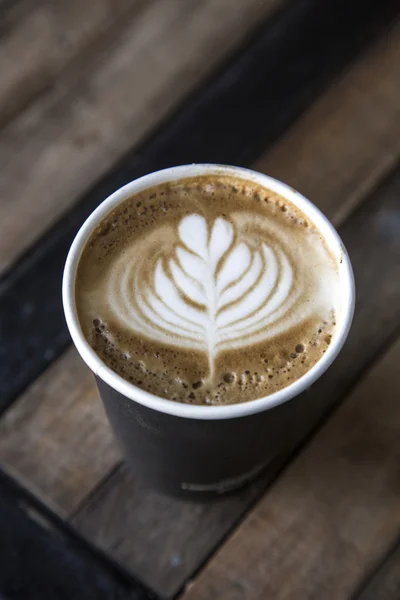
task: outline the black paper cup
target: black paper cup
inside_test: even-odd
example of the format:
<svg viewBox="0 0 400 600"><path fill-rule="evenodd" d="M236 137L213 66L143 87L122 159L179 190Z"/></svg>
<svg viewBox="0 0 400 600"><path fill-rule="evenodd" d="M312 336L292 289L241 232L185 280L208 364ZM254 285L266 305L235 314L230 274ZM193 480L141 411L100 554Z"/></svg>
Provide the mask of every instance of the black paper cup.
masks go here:
<svg viewBox="0 0 400 600"><path fill-rule="evenodd" d="M270 177L247 169L211 164L200 164L174 167L146 175L122 187L102 202L81 227L68 253L63 280L63 301L66 320L73 341L82 358L94 374L109 419L121 448L136 474L155 488L176 495L203 497L221 494L238 488L256 477L297 438L306 407L305 392L330 366L343 346L349 331L354 311L355 292L352 268L347 252L336 230L316 206L290 187ZM305 374L287 387L265 397L247 402L221 406L184 404L156 396L130 383L106 366L84 338L77 315L75 300L75 278L80 257L87 241L96 227L116 206L137 193L155 185L174 180L211 174L228 175L254 182L277 193L299 208L322 234L338 265L340 289L340 307L333 339L322 358Z"/></svg>

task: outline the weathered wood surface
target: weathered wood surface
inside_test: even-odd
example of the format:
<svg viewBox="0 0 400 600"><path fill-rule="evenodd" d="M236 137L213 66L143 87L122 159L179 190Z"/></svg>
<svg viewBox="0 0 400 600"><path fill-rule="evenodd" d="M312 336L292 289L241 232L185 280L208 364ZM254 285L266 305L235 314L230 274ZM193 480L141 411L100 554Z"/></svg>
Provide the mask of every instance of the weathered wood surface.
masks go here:
<svg viewBox="0 0 400 600"><path fill-rule="evenodd" d="M400 543L398 542L385 558L384 561L362 587L362 591L356 594L352 600L398 600L400 597Z"/></svg>
<svg viewBox="0 0 400 600"><path fill-rule="evenodd" d="M174 593L255 500L268 481L263 480L237 497L224 500L210 508L181 504L144 489L122 468L108 478L109 473L117 466L119 458L104 424L104 417L89 373L71 350L43 375L7 413L0 426L0 459L8 470L64 515L73 514L73 524L88 537L162 593ZM350 340L350 352L334 372L335 384L324 385L329 401L334 401L365 365L397 325L399 320L393 291L379 262L385 253L389 278L398 257L394 231L384 241L375 229L385 212L377 212L379 198L371 211L349 223L345 239L360 275L359 292L365 301ZM332 154L319 153L317 147L313 156L317 174L312 185L312 199L338 223L353 207L355 196L361 201L366 168L374 157L378 164L382 156L382 137L388 140L397 123L387 120L379 132L369 126L369 116L366 112L358 127L365 143L355 147L354 154L342 152L341 144L334 144ZM326 131L327 140L331 135L331 122L342 123L357 118L359 110L357 103L348 109L349 90L358 85L360 69L363 73L371 59L369 54L360 58L340 83L344 94L337 94L334 87L319 102L326 104L320 120L312 119L312 127L302 128L300 122L289 135L295 137L300 145ZM370 95L393 78L391 72L387 78L366 77L365 95ZM337 196L337 188L324 186L330 177L332 160L337 166L337 176L342 177L341 194ZM288 177L281 175L285 180L296 172L297 157L295 153L285 153ZM366 341L364 334L374 312L378 311L372 334ZM384 111L390 112L386 94L378 94L374 110L380 111L379 97L383 98ZM364 267L372 261L371 278L376 278L377 286L371 286ZM304 181L298 181L300 190L305 188L311 175L305 171ZM382 210L394 210L394 200L385 200ZM84 499L105 477L106 481L92 497ZM357 352L357 361L348 366L346 360ZM55 400L53 391L61 387L65 391ZM11 432L17 422L19 429L18 440ZM381 171L376 171L376 179L370 182L371 187L377 184ZM349 200L352 207L336 212L338 206L344 207ZM381 55L383 46L380 42L374 50ZM79 395L83 398L83 410L79 411ZM85 447L85 453L76 451L80 444ZM382 311L387 305L389 309L387 319ZM279 145L270 152L273 158L276 154ZM39 460L45 454L47 458L45 464ZM303 117L309 120L313 109ZM73 373L69 384L66 373ZM396 115L394 105L390 114ZM376 260L370 257L377 252Z"/></svg>
<svg viewBox="0 0 400 600"><path fill-rule="evenodd" d="M356 62L341 79L333 82L330 90L319 99L290 131L263 157L257 161L255 168L285 181L300 191L321 207L335 223L341 222L375 184L388 173L398 161L400 153L400 104L398 100L400 91L399 67L400 63L400 21L380 42ZM294 157L289 163L288 157Z"/></svg>
<svg viewBox="0 0 400 600"><path fill-rule="evenodd" d="M77 501L89 493L119 460L119 453L116 449L91 373L72 347L64 357L55 362L42 378L38 379L0 422L0 455L3 468L20 480L37 495L45 499L53 509L61 515L67 516L76 505Z"/></svg>
<svg viewBox="0 0 400 600"><path fill-rule="evenodd" d="M0 160L4 167L0 180L0 272L7 268L20 252L27 247L119 158L148 132L225 57L229 54L264 17L280 4L282 0L249 0L237 2L233 11L231 0L147 0L140 3L120 29L106 39L104 51L88 52L73 64L37 102L33 102L3 129L0 136ZM38 46L37 53L47 54L41 47L59 43L56 39L46 39L46 34L35 36L33 42ZM57 36L57 26L54 30L38 18L38 34L40 27L49 28L52 35ZM13 42L6 56L12 54ZM34 85L41 85L34 76ZM86 10L90 13L91 2ZM7 107L11 101L5 100ZM73 6L83 5L75 2Z"/></svg>
<svg viewBox="0 0 400 600"><path fill-rule="evenodd" d="M175 164L209 161L235 164L250 165L278 139L357 55L387 30L388 21L398 12L398 0L386 0L378 4L355 0L350 4L345 0L335 0L324 6L317 0L306 0L296 3L286 1L281 10L273 11L246 43L198 90L149 136L131 149L81 195L79 200L50 228L43 233L37 241L0 279L0 412L4 411L66 348L70 340L63 315L59 292L65 257L79 227L96 206L110 193L127 182L146 173Z"/></svg>
<svg viewBox="0 0 400 600"><path fill-rule="evenodd" d="M306 448L294 461L221 549L183 596L184 600L208 600L212 598L228 598L232 600L264 600L269 597L278 600L304 600L320 598L326 600L348 600L365 574L394 541L400 528L400 492L398 482L398 465L400 457L400 379L397 374L400 357L400 339L382 359L378 362ZM366 598L390 598L376 594Z"/></svg>
<svg viewBox="0 0 400 600"><path fill-rule="evenodd" d="M177 593L187 578L200 566L211 550L229 533L246 510L250 509L265 486L265 478L254 483L235 494L209 503L195 503L169 498L144 486L126 466L122 465L95 493L93 499L88 499L71 518L71 523L85 538L104 550L163 597L171 597Z"/></svg>
<svg viewBox="0 0 400 600"><path fill-rule="evenodd" d="M332 128L334 122L339 132L344 132L346 122L352 122L358 117L359 107L357 103L349 105L352 90L359 87L359 72L365 73L371 64L372 73L378 59L372 60L370 51L365 56L361 57L339 83L318 101L284 139L295 140L294 146L315 149L310 158L316 167L311 171L305 169L304 178L300 180L301 170L297 175L298 155L294 152L282 152L280 143L255 165L273 175L278 175L290 181L295 178L297 186L302 192L306 187L310 195L320 208L339 226L342 216L347 214L355 196L361 202L364 188L364 175L373 164L385 164L392 159L392 149L400 138L399 125L395 118L398 110L398 102L394 100L391 108L384 95L384 89L393 87L395 66L393 57L393 71L388 78L366 76L369 86L363 86L365 96L369 98L375 94L377 98L384 96L382 106L377 100L373 111L378 114L384 113L392 115L392 120L384 118L385 128L381 129L377 137L375 129L368 127L371 120L368 113L364 113L364 120L358 120L359 130L353 135L354 153L344 152L338 133L333 140ZM72 431L79 435L82 426L82 440L86 435L90 420L102 422L101 405L94 399L98 396L90 374L72 348L44 374L8 412L6 417L0 424L0 458L4 464L29 482L60 510L70 512L81 502L87 490L65 478L60 479L57 474L58 466L64 455L63 464L68 464L72 453L67 450L74 447ZM86 403L82 403L82 413L86 419L74 418L67 420L61 407L71 405L71 395L79 407L79 397L89 399L91 410L85 410ZM46 444L51 444L54 463L46 471L47 483L43 481L40 457L46 452ZM331 180L331 166L333 162L337 165L335 169L335 182L339 182L340 191L325 184ZM40 421L40 435L35 432L39 415L51 415L49 424ZM321 152L321 148L312 141L319 137L327 140L326 153ZM378 56L382 56L382 48L393 48L389 41L378 44L375 50ZM18 423L18 440L13 433L13 422ZM111 452L109 466L115 466L115 455ZM33 449L37 444L43 444L38 456ZM60 411L54 414L53 404L58 404ZM56 432L64 427L64 434L60 437ZM379 178L370 182L372 187L376 186ZM107 471L107 467L98 476L100 480ZM58 399L53 397L56 390L60 390ZM364 143L357 145L358 135ZM76 456L78 466L83 457ZM280 164L278 173L272 167ZM91 435L88 441L98 443ZM21 440L25 440L25 447L21 449ZM382 138L387 141L386 147L381 143ZM384 147L389 148L387 157L384 151ZM37 463L37 468L33 470L33 462ZM84 470L86 480L90 475ZM400 155L400 147L397 152L397 159ZM69 501L61 500L65 496Z"/></svg>
<svg viewBox="0 0 400 600"><path fill-rule="evenodd" d="M400 192L400 172L397 177L391 178L384 188L353 216L341 231L353 261L358 285L358 297L355 320L347 344L333 366L310 390L304 402L304 419L301 428L306 431L313 427L322 414L333 404L337 402L358 377L380 349L400 326L400 291L396 278L400 256L400 241L394 220L398 219L398 199ZM200 513L198 526L191 525L194 534L187 537L174 534L187 519L181 519L173 501L160 498L164 516L158 523L157 530L153 528L155 512L129 512L129 505L133 498L144 493L124 472L117 471L97 493L93 495L75 516L72 522L86 537L103 548L156 589L171 594L176 592L184 580L204 558L227 533L231 527L249 507L253 497L244 497L242 504L234 504L234 510L222 500L214 522ZM193 559L190 564L180 564L175 578L164 557L176 555ZM272 470L259 482L255 494L270 481L276 471ZM141 527L143 528L143 539L136 545ZM147 536L151 527L155 539ZM160 542L163 538L166 543L160 548ZM282 456L282 464L288 459ZM229 511L231 521L226 518Z"/></svg>
<svg viewBox="0 0 400 600"><path fill-rule="evenodd" d="M7 600L149 600L155 597L146 591L143 586L131 579L124 576L88 547L83 541L78 539L32 499L11 483L9 479L0 472L0 555L1 559L0 578L0 598Z"/></svg>
<svg viewBox="0 0 400 600"><path fill-rule="evenodd" d="M122 30L124 22L132 17L132 13L140 8L147 0L84 0L64 0L50 3L46 0L25 0L21 2L9 3L0 15L0 71L2 75L0 82L0 128L17 115L22 110L58 83L57 79L64 74L64 69L73 67L74 61L81 61L86 59L88 53L105 52Z"/></svg>
<svg viewBox="0 0 400 600"><path fill-rule="evenodd" d="M384 185L379 184L400 160L399 78L400 24L360 56L283 137L254 166L288 182L312 198L340 228L355 265L359 295L355 322L348 344L335 365L307 396L304 426L305 431L331 406L346 396L345 402L261 501L262 493L291 456L281 457L261 479L239 493L209 505L189 504L169 499L143 487L121 463L91 376L72 348L50 367L6 413L0 424L0 462L7 471L74 526L81 534L164 596L173 596L244 518L244 522L186 592L184 598L249 598L324 599L393 600L399 596L398 549L373 573L399 532L398 464L400 417L392 396L399 396L399 383L393 379L400 354L399 340L360 384L360 379L385 346L398 336L400 324L398 273L400 246L398 233L400 176L393 173ZM266 16L284 0L251 1L232 4L227 0L100 0L52 2L27 0L14 3L0 0L0 154L4 168L0 178L0 273L56 219L84 193L108 169L129 149L133 148ZM0 554L6 568L0 568L0 596L18 598L145 598L146 592L123 577L58 522L0 476ZM312 66L313 74L294 95L298 114L323 80ZM257 137L267 144L277 136L261 127ZM289 123L290 101L282 112ZM211 102L217 114L223 102ZM53 352L43 343L43 355ZM373 198L366 198L379 185Z"/></svg>

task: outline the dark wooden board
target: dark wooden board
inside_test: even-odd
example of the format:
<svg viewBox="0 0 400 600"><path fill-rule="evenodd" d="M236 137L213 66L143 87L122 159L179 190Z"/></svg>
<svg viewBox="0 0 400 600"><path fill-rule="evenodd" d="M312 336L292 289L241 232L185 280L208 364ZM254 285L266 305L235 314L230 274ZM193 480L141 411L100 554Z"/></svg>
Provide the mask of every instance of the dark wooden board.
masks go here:
<svg viewBox="0 0 400 600"><path fill-rule="evenodd" d="M400 159L400 127L398 95L398 62L400 50L399 25L393 31L359 58L336 84L321 97L270 151L257 163L257 167L274 175L278 174L290 183L294 179L301 190L306 190L318 205L338 226L355 205L365 198L366 178L370 186L375 187L392 162ZM86 495L117 463L119 455L111 443L110 436L90 373L75 351L70 349L39 378L0 422L0 459L5 467L30 486L58 511L67 514L74 510ZM298 153L294 152L295 147L302 148L314 169L299 169ZM360 111L360 105L366 95L370 110L380 115L379 121L371 124L370 111ZM348 132L346 126L355 121L359 127ZM335 178L331 178L332 164L335 164ZM42 459L47 456L46 469L43 470ZM53 450L49 458L48 447Z"/></svg>
<svg viewBox="0 0 400 600"><path fill-rule="evenodd" d="M394 2L366 5L358 1L350 7L343 1L322 5L307 1L293 4L275 15L266 34L262 30L241 55L216 76L196 98L192 98L172 120L141 147L136 149L82 199L82 203L21 259L13 273L6 273L0 286L0 310L8 305L10 312L4 314L11 354L28 342L9 375L22 374L22 379L15 378L6 405L66 346L65 330L61 324L58 288L63 255L78 224L108 191L135 175L169 163L200 159L212 147L213 160L247 163L275 140L355 53L371 39L396 9ZM125 468L116 468L120 457L111 440L89 376L70 349L6 414L0 428L6 436L0 438L0 451L7 469L66 517L93 543L164 595L173 595L233 530L290 457L290 452L262 479L246 490L209 506L181 504L143 488ZM380 45L383 62L374 65L375 51L362 59L373 67L355 70L341 90L349 95L329 94L331 100L318 112L309 138L306 120L291 130L289 140L304 140L307 145L306 161L320 155L328 177L330 160L335 158L355 176L339 178L339 185L329 185L322 201L337 223L342 222L398 160L395 78L394 67L398 50ZM354 327L360 341L349 341L351 350L335 370L336 376L315 388L307 400L312 417L304 420L304 428L309 428L358 381L363 371L399 330L399 297L393 283L394 266L399 257L399 246L394 234L399 183L394 174L362 210L358 210L342 230L361 277L363 300L359 305L361 316ZM72 553L51 543L49 552L45 551L40 532L31 530L21 514L3 510L8 585L16 587L22 547L31 548L26 537L16 536L15 549L11 544L11 518L23 523L24 531L39 543L27 557L41 587L30 586L38 598L57 597L56 585L78 599L72 572L85 568L83 597L102 597L93 561L99 563L110 580L105 597L136 597L143 592L100 556L86 548L56 520L52 521L35 501L26 513L39 525L45 523L51 535L73 543ZM369 110L361 111L355 130L357 144L346 154L354 136L342 136L337 144L328 143L332 153L319 153L316 133L326 114L332 114L341 99L357 122L357 107L364 95L359 88L352 104L351 81L376 89ZM282 138L267 157L267 163L281 169L290 149ZM379 552L388 541L394 513L389 506L388 528L382 528L375 552ZM306 170L299 168L311 190L324 190L324 179L310 178ZM344 111L325 128L331 141L336 127L350 119ZM384 108L384 117L375 128L364 125L369 114ZM278 65L291 74L285 81L274 79ZM29 115L14 132L29 131ZM108 162L99 164L99 174L114 161L109 153ZM338 590L355 581L346 574ZM7 507L22 507L14 494ZM68 200L59 210L81 195L80 187ZM223 138L222 133L235 125L235 135ZM16 299L24 289L30 291L18 306ZM52 577L43 578L45 564L49 565ZM376 554L365 562L364 568L376 563ZM166 15L171 4L152 2L161 6ZM23 580L22 597L30 597ZM248 80L250 84L245 93L239 88ZM369 244L374 245L377 256L372 256ZM383 473L392 472L389 460ZM382 255L388 271L382 270ZM30 330L26 325L37 317ZM193 145L191 134L199 136ZM42 271L51 266L45 277ZM1 304L8 293L8 302Z"/></svg>
<svg viewBox="0 0 400 600"><path fill-rule="evenodd" d="M314 384L307 400L307 408L312 419L322 413L356 381L361 377L365 369L397 334L400 327L400 290L399 281L400 249L400 238L398 230L400 203L400 164L392 172L339 230L343 240L350 254L355 274L356 288L356 301L354 321L347 341L334 364L319 381ZM307 425L307 415L304 415L304 424Z"/></svg>
<svg viewBox="0 0 400 600"><path fill-rule="evenodd" d="M0 419L0 463L5 470L43 500L59 515L67 517L80 501L88 495L120 460L120 454L115 445L92 375L75 350L71 348L65 355L54 363L43 377L38 378L23 397Z"/></svg>
<svg viewBox="0 0 400 600"><path fill-rule="evenodd" d="M98 555L74 535L69 533L33 500L0 472L0 597L6 600L149 600L155 597L147 592L143 586L119 572L102 557Z"/></svg>
<svg viewBox="0 0 400 600"><path fill-rule="evenodd" d="M252 505L273 475L274 469L265 478L235 498L206 510L194 505L182 505L146 490L123 468L110 475L120 459L112 442L90 373L72 349L46 372L6 414L0 424L0 459L4 467L61 514L76 514L76 522L85 534L162 592L176 590ZM369 176L369 186L376 186L381 175L395 158L398 138L396 81L398 48L396 29L357 60L332 89L328 90L259 164L279 164L284 180L296 175L300 190L307 186L317 204L338 224L365 196L365 174L374 166L375 179ZM336 372L338 385L349 375L351 383L373 353L378 350L397 323L395 314L386 323L380 313L378 325L380 332L365 348L354 345L360 361L349 369L343 367ZM297 154L281 151L286 139L309 150L309 159L315 162L315 174L305 171L303 180L297 172ZM370 98L369 105L374 112L385 115L375 127L370 126L370 112L359 114L360 96L352 102L354 88ZM336 129L343 131L347 123L358 119L358 127L351 138L353 151L343 152L343 140L334 133ZM350 252L360 244L368 259L368 242L357 234L353 243L351 227L348 235ZM374 292L381 302L390 301L386 284L382 290L378 287ZM330 180L332 163L336 165L335 185L325 185ZM320 152L319 138L326 139L330 151ZM329 403L339 397L335 390L327 387ZM388 251L388 269L397 258ZM372 216L364 232L369 236L373 223ZM360 255L356 265L357 272L364 269ZM93 491L103 479L107 480L96 495ZM356 339L365 322L361 322L354 334ZM359 289L362 295L369 291L366 284ZM377 266L378 282L385 281ZM390 239L380 252L391 247ZM379 238L371 240L379 247Z"/></svg>
<svg viewBox="0 0 400 600"><path fill-rule="evenodd" d="M73 237L82 221L105 196L125 182L145 172L168 165L201 160L247 164L274 140L360 48L367 43L398 9L397 2L391 1L367 4L358 0L349 5L345 0L336 0L323 5L317 0L290 3L266 25L256 39L173 118L143 146L130 154L107 176L86 194L82 201L46 234L35 247L31 248L0 284L0 380L1 406L3 410L66 347L69 337L65 327L60 300L61 275L66 254Z"/></svg>
<svg viewBox="0 0 400 600"><path fill-rule="evenodd" d="M399 101L400 85L399 71L400 57L400 21L396 22L381 40L367 51L348 69L340 79L336 79L326 92L310 108L302 117L266 154L256 161L255 168L286 182L316 203L335 224L341 223L346 217L379 181L384 178L397 163L400 155L400 105Z"/></svg>
<svg viewBox="0 0 400 600"><path fill-rule="evenodd" d="M384 560L367 580L362 584L361 588L354 596L352 600L398 600L400 597L400 543L398 541L394 548L391 548L390 552L385 556Z"/></svg>
<svg viewBox="0 0 400 600"><path fill-rule="evenodd" d="M400 456L400 379L397 374L400 357L400 337L382 359L376 364L304 450L291 464L227 542L213 558L183 596L181 600L208 600L212 598L228 598L232 600L316 600L349 600L366 574L397 537L400 527L398 468ZM398 562L389 566L383 577L399 581ZM379 584L375 585L378 594L365 597L390 599L390 595L379 595Z"/></svg>
<svg viewBox="0 0 400 600"><path fill-rule="evenodd" d="M89 542L105 551L114 560L136 576L157 593L167 598L173 597L200 566L212 550L228 536L246 511L250 509L265 488L266 477L248 486L237 493L208 503L196 503L170 498L144 486L127 467L123 464L78 509L76 516L72 515L71 523ZM276 470L273 464L268 474L272 477Z"/></svg>

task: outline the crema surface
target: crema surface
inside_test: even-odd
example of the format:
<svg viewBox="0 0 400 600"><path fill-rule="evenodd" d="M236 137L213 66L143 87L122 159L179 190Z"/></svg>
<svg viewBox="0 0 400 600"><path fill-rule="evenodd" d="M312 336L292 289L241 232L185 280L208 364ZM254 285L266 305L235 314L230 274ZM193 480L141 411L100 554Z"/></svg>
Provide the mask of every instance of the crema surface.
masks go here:
<svg viewBox="0 0 400 600"><path fill-rule="evenodd" d="M159 396L181 402L217 405L253 400L281 389L302 376L323 356L334 334L339 297L339 280L337 266L320 232L296 207L282 197L252 182L225 176L212 175L170 182L151 188L128 199L106 217L90 238L80 259L76 284L76 301L81 327L88 342L107 365L128 381Z"/></svg>

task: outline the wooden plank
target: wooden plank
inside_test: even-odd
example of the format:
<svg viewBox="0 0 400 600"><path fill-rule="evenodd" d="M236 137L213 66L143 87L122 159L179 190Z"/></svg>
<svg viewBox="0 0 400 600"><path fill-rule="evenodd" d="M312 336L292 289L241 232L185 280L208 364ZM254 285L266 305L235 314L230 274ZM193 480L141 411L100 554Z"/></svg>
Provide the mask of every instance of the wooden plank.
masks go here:
<svg viewBox="0 0 400 600"><path fill-rule="evenodd" d="M255 168L285 181L321 206L334 223L341 222L367 192L397 164L400 151L400 105L398 98L400 91L399 67L400 61L400 21L383 40L367 53L339 80L333 83L328 92L322 96L286 135L256 163ZM288 157L295 157L289 163Z"/></svg>
<svg viewBox="0 0 400 600"><path fill-rule="evenodd" d="M5 600L111 600L155 600L155 597L136 581L129 579L70 532L38 504L10 482L4 475L0 473L0 597Z"/></svg>
<svg viewBox="0 0 400 600"><path fill-rule="evenodd" d="M146 490L123 470L116 472L94 498L84 503L87 486L76 485L73 478L60 482L58 464L64 464L63 455L71 458L80 442L93 427L92 421L102 422L99 404L93 401L81 417L71 418L62 411L63 396L60 400L60 410L52 420L51 427L43 428L41 437L31 433L38 422L34 410L29 414L29 407L35 403L30 399L31 389L6 414L4 422L0 424L0 437L7 445L7 452L0 451L0 460L46 501L64 513L69 511L75 514L74 524L90 539L110 552L127 567L133 570L163 593L174 593L252 503L271 477L271 473L262 481L244 492L235 501L228 499L220 502L211 510L192 505L185 506ZM334 382L320 389L330 403L335 401L398 323L398 314L389 282L391 268L397 259L397 246L393 240L394 232L384 241L374 232L375 224L395 202L397 190L394 186L392 199L382 204L382 212L377 213L365 212L344 233L360 279L359 286L361 297L365 296L366 306L359 305L360 319L356 320L354 332L349 342L350 351L334 372ZM59 361L59 372L74 373L75 398L79 395L79 388L88 389L88 374L81 376L72 350ZM42 391L41 416L54 412L50 390L56 390L58 383L52 384L53 372L48 371L43 375L40 385ZM93 472L83 456L78 456L73 468L84 473L91 485L107 475L107 469L101 474L93 464ZM57 440L52 446L50 463L44 475L43 464L34 469L25 455L40 456L52 439ZM14 438L11 434L14 410L19 414L20 440L26 440L25 447L21 450L14 446ZM324 177L320 178L320 188L315 195L323 209L333 205L332 197L323 194ZM345 156L339 172L352 172L353 161L359 161L359 154L351 158ZM340 95L331 109L348 115L345 94L342 106ZM362 333L376 311L377 315L371 336L366 340ZM88 455L95 455L98 439L90 435L87 448ZM372 134L368 141L372 147L376 147L376 161L380 160L381 148ZM320 172L330 174L330 160L317 164ZM291 153L287 157L288 172L292 171L297 157ZM380 259L383 253L387 254L387 272L381 269ZM330 120L326 114L324 119L313 126L319 130ZM110 459L108 469L116 466L111 453L104 456ZM386 82L384 78L371 83L373 89ZM368 278L376 277L377 284L372 287ZM370 276L363 267L371 262ZM338 202L347 202L344 194L338 198ZM348 360L353 354L358 356L357 362ZM354 73L358 73L359 63L355 63ZM83 511L78 511L83 502ZM376 259L370 258L377 252Z"/></svg>
<svg viewBox="0 0 400 600"><path fill-rule="evenodd" d="M351 596L365 573L397 537L400 526L398 463L400 455L400 381L398 374L400 355L400 339L371 371L309 445L297 458L208 565L183 596L185 600L207 600L211 598L248 599L305 600L319 598L326 600L346 600Z"/></svg>
<svg viewBox="0 0 400 600"><path fill-rule="evenodd" d="M278 464L257 483L253 493L231 506L228 499L220 501L218 514L200 512L196 517L196 506L192 507L191 530L197 533L186 538L175 534L189 519L185 516L181 519L172 500L160 499L164 508L163 518L157 521L157 535L154 529L155 512L151 510L138 512L129 512L129 504L141 495L141 502L146 506L146 495L126 474L117 472L108 480L106 486L93 495L72 520L75 527L90 540L104 549L147 582L157 591L170 594L176 593L183 582L231 529L240 517L250 507L258 492L265 488L276 472ZM377 351L400 325L400 290L395 277L400 259L400 241L397 228L392 226L392 215L397 213L400 190L400 173L374 197L341 230L354 265L358 287L358 299L354 324L347 344L333 366L310 390L304 400L304 417L301 429L305 433L314 427L320 416L339 400L373 358ZM174 574L165 562L165 553L170 561L176 555L187 559ZM281 466L288 459L288 455L279 458ZM164 539L163 553L159 551L160 543ZM208 597L231 597L217 594ZM145 559L151 555L151 562ZM153 536L147 535L151 529ZM385 269L381 268L384 259ZM199 522L194 526L195 518Z"/></svg>
<svg viewBox="0 0 400 600"><path fill-rule="evenodd" d="M300 3L286 3L284 10L277 11L239 52L166 122L139 147L134 147L91 187L84 194L78 202L17 261L0 279L0 411L4 410L66 347L70 339L65 325L59 293L61 276L67 251L80 225L104 197L125 183L145 173L173 164L208 161L248 165L289 127L332 78L345 67L350 59L381 32L394 13L398 15L398 0L390 0L365 5L364 0L354 0L350 7L347 0L334 0L323 8L319 0L305 0ZM44 297L46 301L46 311L42 311Z"/></svg>
<svg viewBox="0 0 400 600"><path fill-rule="evenodd" d="M144 3L141 11L128 22L115 44L105 53L90 53L86 60L81 60L38 102L31 105L2 131L0 138L0 160L5 167L0 178L0 271L4 270L46 227L58 217L107 169L125 152L135 144L220 62L249 32L260 20L280 4L283 0L240 0L232 11L230 0L153 0Z"/></svg>
<svg viewBox="0 0 400 600"><path fill-rule="evenodd" d="M254 483L235 494L209 503L196 503L170 498L144 486L126 466L122 465L95 493L93 501L89 498L71 519L72 525L89 541L106 552L164 598L174 596L186 580L198 567L209 552L231 529L246 509L250 508L265 486L265 479Z"/></svg>
<svg viewBox="0 0 400 600"><path fill-rule="evenodd" d="M82 54L95 50L104 52L113 40L124 28L124 24L134 11L138 10L145 0L116 0L112 3L107 0L87 0L83 3L79 0L64 0L57 2L49 2L45 0L34 2L28 0L7 8L1 16L0 37L0 71L2 75L0 82L0 128L55 84L57 79L74 60L82 61Z"/></svg>
<svg viewBox="0 0 400 600"><path fill-rule="evenodd" d="M362 590L355 594L353 600L398 600L400 596L400 545L399 541L386 557L384 561L369 580L361 586Z"/></svg>
<svg viewBox="0 0 400 600"><path fill-rule="evenodd" d="M83 496L89 493L119 460L119 453L116 449L92 376L75 350L71 348L64 357L53 364L44 377L39 378L31 387L29 391L0 422L0 454L3 467L20 480L37 495L45 497L53 510L65 516L75 507L77 501L76 490Z"/></svg>
<svg viewBox="0 0 400 600"><path fill-rule="evenodd" d="M71 489L65 493L72 499L70 504L54 498L60 491L61 483L57 477L50 485L51 477L45 486L40 479L40 465L37 473L29 462L25 469L21 463L20 443L10 434L15 418L21 436L26 436L27 455L36 454L31 445L52 436L53 427L57 428L52 420L50 428L42 424L42 436L31 433L36 427L36 422L31 420L25 421L25 412L30 419L36 419L36 411L30 409L34 404L37 410L42 406L35 403L34 398L42 397L43 411L54 412L50 405L54 391L59 387L63 392L59 402L69 404L69 396L77 394L80 388L83 396L92 398L87 390L94 387L89 375L77 358L74 351L70 350L57 364L50 369L8 413L6 418L0 425L0 438L2 442L0 456L4 464L15 469L25 478L27 474L37 489L44 489L48 501L55 502L59 510L72 510L81 500L85 492L80 490L79 486L74 486L76 497ZM313 196L317 199L317 203L335 222L337 226L341 221L330 212L334 205L343 207L347 206L348 197L352 198L355 190L362 189L363 180L354 178L348 194L344 193L336 197L334 192L332 196L330 190L325 191L325 182L329 176L331 164L333 160L338 164L337 173L345 182L353 172L355 163L359 166L359 170L362 174L370 163L371 153L376 165L385 156L380 143L380 137L375 138L374 131L368 129L369 115L365 115L365 120L360 123L361 136L367 130L371 134L352 156L343 155L339 146L337 158L333 152L325 162L325 156L318 162L318 153L314 158L318 175L313 186L314 191ZM364 71L365 65L375 64L369 51L366 57L362 57L345 77L348 87L344 89L340 81L339 86L344 93L337 95L335 90L328 93L325 102L333 111L323 113L321 121L315 121L312 128L306 130L304 134L304 143L309 141L310 137L317 135L324 137L325 127L330 131L332 121L344 123L346 119L351 121L356 117L358 109L357 105L353 107L353 113L348 111L348 90L357 87L359 71ZM388 87L395 82L394 72L389 78L381 76L376 81L369 77L370 87L365 89L365 94L370 95ZM288 176L296 169L297 159L295 153L288 153L285 158ZM397 134L397 123L388 121L386 129L381 136L387 138L393 130ZM66 452L66 445L70 443L69 437L65 436L61 441L59 451L63 456ZM385 111L394 115L398 104L396 100L390 112L387 102L383 104ZM56 452L54 467L49 473L55 473L61 458ZM93 407L94 421L101 421L99 411ZM73 381L69 384L65 373L74 373ZM310 179L307 172L301 187L307 185ZM380 57L383 45L379 43L376 49ZM334 93L335 102L327 101L331 93ZM70 425L75 429L78 425L73 418ZM298 144L302 145L303 138L297 136ZM377 104L374 111L380 112L382 108ZM65 486L69 487L69 480L65 479ZM61 421L64 415L57 413ZM347 213L343 208L341 215ZM354 79L349 76L354 73ZM344 160L339 163L341 156ZM364 156L365 163L361 162ZM309 118L307 113L305 119Z"/></svg>

